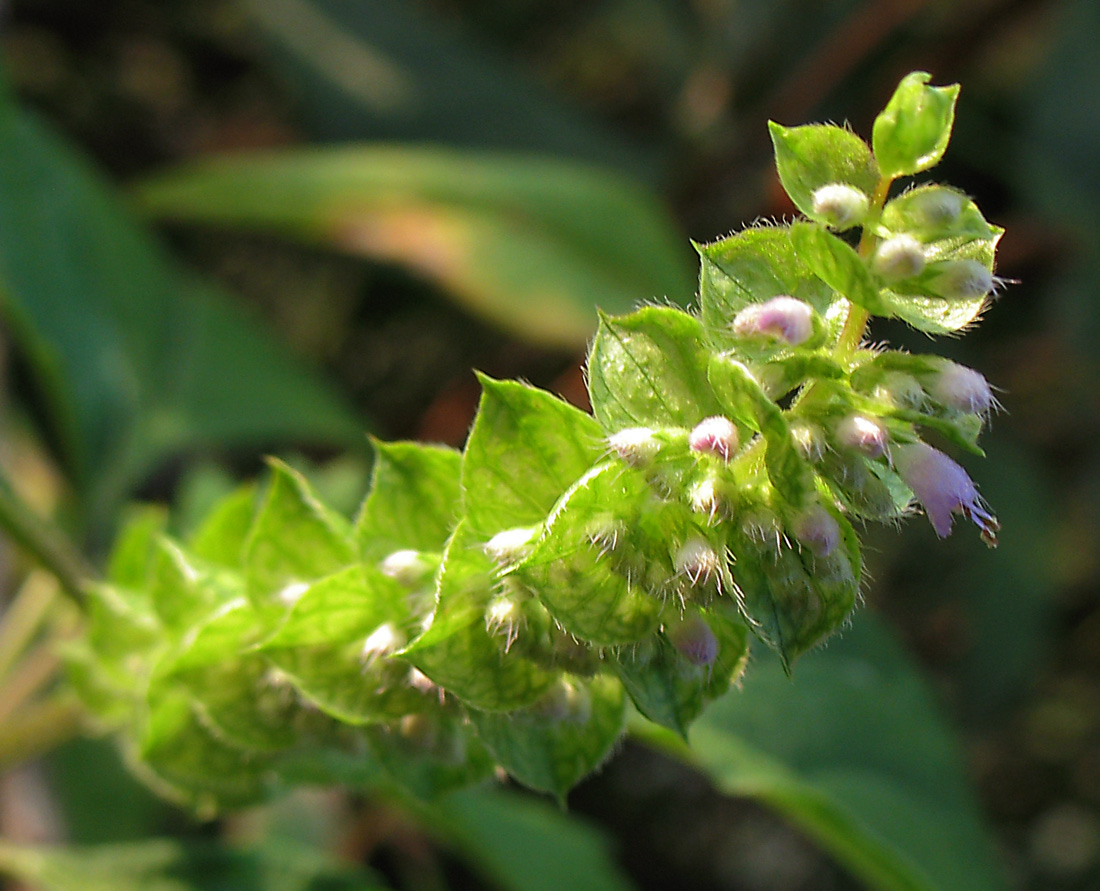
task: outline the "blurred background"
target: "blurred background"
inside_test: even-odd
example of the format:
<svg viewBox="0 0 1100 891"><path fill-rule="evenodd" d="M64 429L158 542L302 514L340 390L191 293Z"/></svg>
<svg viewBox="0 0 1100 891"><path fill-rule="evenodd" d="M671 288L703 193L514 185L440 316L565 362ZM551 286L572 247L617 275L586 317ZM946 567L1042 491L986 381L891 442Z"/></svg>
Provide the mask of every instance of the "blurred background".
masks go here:
<svg viewBox="0 0 1100 891"><path fill-rule="evenodd" d="M1005 526L1000 549L988 552L967 528L941 544L922 520L895 530L867 530L868 608L885 616L922 667L960 736L965 760L1011 879L1025 889L1100 889L1100 283L1100 5L1090 0L118 0L9 0L0 6L0 54L11 94L51 130L40 156L76 151L159 239L156 264L127 257L107 284L70 279L95 307L10 305L0 333L0 462L27 502L62 519L90 561L101 560L121 504L136 499L173 503L181 530L235 479L260 473L263 452L293 453L334 502L350 512L366 487L370 457L362 433L462 444L479 395L473 367L496 377L520 377L584 404L581 364L597 307L624 312L635 299L691 303L695 263L691 245L792 211L775 177L765 122L846 121L863 136L902 75L916 68L962 86L953 141L934 178L968 191L991 221L1005 227L997 270L1008 282L978 329L934 347L986 374L1004 405L985 441L989 459L966 464ZM759 805L718 796L704 780L631 745L569 799L610 831L637 886L813 891L859 887L802 836ZM0 784L0 825L7 837L110 841L161 832L211 833L137 791L107 745L75 740ZM340 828L341 846L386 871L409 868L424 841L359 804ZM363 177L347 176L338 156L300 155L289 169L264 167L269 149L364 145ZM14 210L0 228L16 259L51 251ZM181 294L169 311L144 305L127 288L160 276ZM918 351L931 348L924 335L882 323L871 336ZM11 593L28 568L0 541L0 589ZM26 180L0 173L0 199L29 201ZM190 331L175 353L144 333ZM99 209L101 194L72 187L86 214ZM122 372L102 357L119 349L134 363ZM76 733L76 719L58 724L56 743ZM224 152L245 162L194 166ZM64 358L42 359L52 337Z"/></svg>

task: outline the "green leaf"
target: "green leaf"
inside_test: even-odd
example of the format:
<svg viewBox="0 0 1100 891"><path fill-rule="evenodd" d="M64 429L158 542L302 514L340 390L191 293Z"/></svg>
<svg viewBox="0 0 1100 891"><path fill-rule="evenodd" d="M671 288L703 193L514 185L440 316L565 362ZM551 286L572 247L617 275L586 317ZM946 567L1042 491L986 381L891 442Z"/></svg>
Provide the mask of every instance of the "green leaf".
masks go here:
<svg viewBox="0 0 1100 891"><path fill-rule="evenodd" d="M965 780L962 757L930 693L908 658L882 626L866 613L842 636L809 658L792 682L785 677L778 660L758 659L743 684L743 689L716 702L693 726L689 758L727 794L753 797L785 814L871 887L885 891L1000 891L1008 887L997 866L993 843L982 824L976 801Z"/></svg>
<svg viewBox="0 0 1100 891"><path fill-rule="evenodd" d="M733 341L728 327L738 312L750 304L763 302L775 296L791 296L807 302L823 317L827 316L837 299L836 295L795 252L788 227L760 226L748 229L713 243L697 247L701 260L700 283L700 305L703 322L718 348L730 348L734 342L743 347L742 340Z"/></svg>
<svg viewBox="0 0 1100 891"><path fill-rule="evenodd" d="M637 647L625 648L612 656L611 663L639 712L650 720L667 727L686 739L688 727L709 703L726 692L732 682L740 676L748 659L747 629L740 620L732 619L719 608L710 608L705 613L705 620L719 642L717 659L710 665L695 665L678 652L664 634Z"/></svg>
<svg viewBox="0 0 1100 891"><path fill-rule="evenodd" d="M932 76L926 72L914 71L903 78L885 108L874 121L872 140L874 154L883 176L891 179L915 174L928 169L940 161L950 140L959 85L940 87L927 86Z"/></svg>
<svg viewBox="0 0 1100 891"><path fill-rule="evenodd" d="M221 578L200 569L178 545L169 539L163 538L157 543L151 576L147 583L153 607L168 630L176 634L183 634L195 623L209 614L214 607L242 593L239 581L223 573Z"/></svg>
<svg viewBox="0 0 1100 891"><path fill-rule="evenodd" d="M627 565L616 568L617 558L640 570L657 555L652 549L661 547L667 576L673 575L665 535L669 530L641 516L653 505L653 495L643 476L618 462L601 464L591 470L564 494L547 521L545 533L516 571L517 578L533 590L555 619L574 636L597 645L629 644L644 639L657 629L662 601L640 584L629 581ZM609 554L603 550L612 539L616 543ZM661 537L653 537L653 527L657 527Z"/></svg>
<svg viewBox="0 0 1100 891"><path fill-rule="evenodd" d="M6 90L0 98L0 262L0 313L38 380L64 463L83 493L92 524L105 518L128 490L165 457L196 446L271 445L291 439L352 445L359 425L336 397L220 294L180 271L129 215L97 171L33 117L13 108Z"/></svg>
<svg viewBox="0 0 1100 891"><path fill-rule="evenodd" d="M958 239L987 241L994 238L998 230L987 222L976 204L961 191L938 184L925 184L909 189L885 204L880 221L880 231L883 236L906 233L924 243L945 239Z"/></svg>
<svg viewBox="0 0 1100 891"><path fill-rule="evenodd" d="M620 683L614 677L599 675L589 680L564 676L536 703L524 709L504 714L491 714L474 710L469 713L479 737L500 764L520 783L536 790L550 793L563 800L567 792L607 758L623 730L625 697Z"/></svg>
<svg viewBox="0 0 1100 891"><path fill-rule="evenodd" d="M461 455L450 447L408 442L387 443L373 440L376 456L370 489L356 523L355 536L364 560L379 561L395 551L407 549L439 553L458 519L461 498L460 479Z"/></svg>
<svg viewBox="0 0 1100 891"><path fill-rule="evenodd" d="M150 576L155 558L157 542L167 527L168 515L166 509L157 505L129 509L112 548L106 571L106 580L119 587L137 589L144 587Z"/></svg>
<svg viewBox="0 0 1100 891"><path fill-rule="evenodd" d="M818 276L832 288L852 302L876 315L884 316L893 315L891 306L883 298L865 263L851 246L819 225L805 222L796 222L791 227L791 240L800 259Z"/></svg>
<svg viewBox="0 0 1100 891"><path fill-rule="evenodd" d="M362 146L279 152L198 162L145 181L137 195L144 210L158 218L266 230L409 267L440 286L471 310L528 340L551 346L576 348L591 336L593 307L625 313L641 299L688 300L692 276L669 216L646 191L616 173L552 159L480 154L439 147Z"/></svg>
<svg viewBox="0 0 1100 891"><path fill-rule="evenodd" d="M506 891L628 891L633 885L613 859L610 840L599 827L573 814L567 814L536 798L498 789L479 787L452 794L424 817L456 848L467 857L471 866Z"/></svg>
<svg viewBox="0 0 1100 891"><path fill-rule="evenodd" d="M348 724L391 720L423 709L424 694L408 685L408 665L381 651L372 657L364 651L366 641L386 625L390 628L382 634L392 633L394 651L402 646L410 629L407 590L369 565L355 565L311 585L295 603L276 633L263 644L262 651L309 701L328 714Z"/></svg>
<svg viewBox="0 0 1100 891"><path fill-rule="evenodd" d="M220 500L208 514L189 540L187 550L196 558L215 565L235 569L241 566L244 547L256 508L256 493L254 484L245 484Z"/></svg>
<svg viewBox="0 0 1100 891"><path fill-rule="evenodd" d="M249 597L263 618L282 615L300 592L297 587L352 564L356 559L345 522L319 503L303 476L281 462L272 460L272 477L265 498L249 532L244 549L244 568Z"/></svg>
<svg viewBox="0 0 1100 891"><path fill-rule="evenodd" d="M679 310L666 307L646 307L620 319L603 316L588 361L588 387L595 416L608 433L635 426L674 426L690 428L706 417L720 413L718 404L707 382L707 353L703 326L698 319Z"/></svg>
<svg viewBox="0 0 1100 891"><path fill-rule="evenodd" d="M439 576L435 614L427 630L402 651L401 655L439 685L473 707L489 711L507 711L528 705L545 692L552 680L552 675L507 646L506 637L489 633L486 614L491 599L500 584L495 563L484 553L482 540L461 521L447 546Z"/></svg>
<svg viewBox="0 0 1100 891"><path fill-rule="evenodd" d="M479 375L483 390L481 400L463 455L462 476L464 515L471 528L488 536L505 529L540 524L565 490L607 452L600 425L589 415L546 392L518 382L498 381Z"/></svg>
<svg viewBox="0 0 1100 891"><path fill-rule="evenodd" d="M317 891L322 887L328 891L384 891L385 886L362 870L340 864L312 850L287 844L284 840L257 850L235 850L210 842L158 840L82 847L26 847L0 843L0 871L44 891Z"/></svg>
<svg viewBox="0 0 1100 891"><path fill-rule="evenodd" d="M775 152L776 164L781 183L795 205L806 216L814 219L813 195L816 190L829 184L843 184L855 188L870 199L879 184L879 171L870 149L864 141L850 131L833 125L811 125L788 128L770 121L769 128Z"/></svg>
<svg viewBox="0 0 1100 891"><path fill-rule="evenodd" d="M711 357L708 374L712 385L730 416L746 422L763 434L766 444L764 463L773 486L794 506L805 506L814 497L815 485L812 470L797 448L785 414L765 392L753 373L742 363L725 354Z"/></svg>

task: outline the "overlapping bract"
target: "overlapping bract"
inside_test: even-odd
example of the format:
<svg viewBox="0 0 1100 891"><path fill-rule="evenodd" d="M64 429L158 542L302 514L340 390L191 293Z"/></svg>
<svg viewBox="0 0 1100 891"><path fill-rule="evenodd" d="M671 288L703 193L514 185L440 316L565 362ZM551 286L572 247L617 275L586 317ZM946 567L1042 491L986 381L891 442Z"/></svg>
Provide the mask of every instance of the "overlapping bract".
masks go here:
<svg viewBox="0 0 1100 891"><path fill-rule="evenodd" d="M156 785L202 808L250 802L295 781L398 782L424 795L483 778L498 764L523 783L560 796L607 757L622 732L627 699L647 718L685 734L692 720L741 674L754 636L790 663L845 622L858 597L863 565L853 520L893 521L922 502L938 535L948 533L954 512L975 521L994 544L997 524L962 467L920 439L925 430L978 455L977 437L996 400L981 374L938 357L861 347L868 315L894 316L930 333L960 330L977 319L993 287L993 255L999 233L964 195L945 186L921 185L886 201L893 176L925 170L940 158L949 136L956 91L931 87L920 73L907 77L874 129L876 153L889 157L888 173L863 140L835 126L772 127L780 179L808 221L752 229L701 248L699 313L658 306L602 321L587 364L593 416L531 386L482 378L483 396L464 452L413 443L378 444L372 487L354 524L328 511L299 474L277 462L262 497L247 488L227 498L192 537L181 544L164 535L160 515L144 514L121 536L106 583L91 592L90 635L69 654L72 678L105 725L121 728L136 764Z"/></svg>

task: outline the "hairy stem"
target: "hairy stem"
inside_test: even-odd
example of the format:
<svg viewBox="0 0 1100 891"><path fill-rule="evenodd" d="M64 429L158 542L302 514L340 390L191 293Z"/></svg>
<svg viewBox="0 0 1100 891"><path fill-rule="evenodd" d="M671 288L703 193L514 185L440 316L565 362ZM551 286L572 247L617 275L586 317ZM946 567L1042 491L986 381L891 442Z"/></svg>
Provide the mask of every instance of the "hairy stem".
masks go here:
<svg viewBox="0 0 1100 891"><path fill-rule="evenodd" d="M845 362L850 359L862 341L870 318L870 312L853 304L850 308L834 353L835 357ZM870 257L879 239L874 232L874 225L886 200L893 178L883 177L879 181L871 201L868 218L868 224L863 227L858 248L859 255L864 258Z"/></svg>

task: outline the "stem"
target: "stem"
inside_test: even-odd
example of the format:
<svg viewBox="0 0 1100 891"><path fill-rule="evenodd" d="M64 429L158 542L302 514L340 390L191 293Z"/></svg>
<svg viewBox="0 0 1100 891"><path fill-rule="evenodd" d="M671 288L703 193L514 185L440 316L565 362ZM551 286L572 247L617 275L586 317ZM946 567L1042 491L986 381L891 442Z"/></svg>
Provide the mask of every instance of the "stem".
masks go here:
<svg viewBox="0 0 1100 891"><path fill-rule="evenodd" d="M80 728L85 713L81 704L69 695L63 694L35 704L22 711L0 731L0 772L52 749L73 737Z"/></svg>
<svg viewBox="0 0 1100 891"><path fill-rule="evenodd" d="M62 589L79 607L84 603L84 582L93 577L94 573L76 548L57 527L37 515L19 496L4 475L0 472L0 530L7 532L10 537L39 563L56 577Z"/></svg>
<svg viewBox="0 0 1100 891"><path fill-rule="evenodd" d="M54 602L58 588L56 580L45 573L34 572L27 579L0 619L0 680L1 682L38 631L50 607Z"/></svg>
<svg viewBox="0 0 1100 891"><path fill-rule="evenodd" d="M870 316L868 311L854 304L851 305L833 356L843 362L848 361L862 342ZM877 220L888 194L893 178L884 177L879 180L872 198L868 216L868 222ZM858 250L860 257L865 258L870 257L878 241L871 225L865 225L862 230Z"/></svg>
<svg viewBox="0 0 1100 891"><path fill-rule="evenodd" d="M0 729L4 726L11 715L30 697L55 677L60 661L52 641L40 644L21 659L18 667L13 674L6 678L0 693Z"/></svg>

